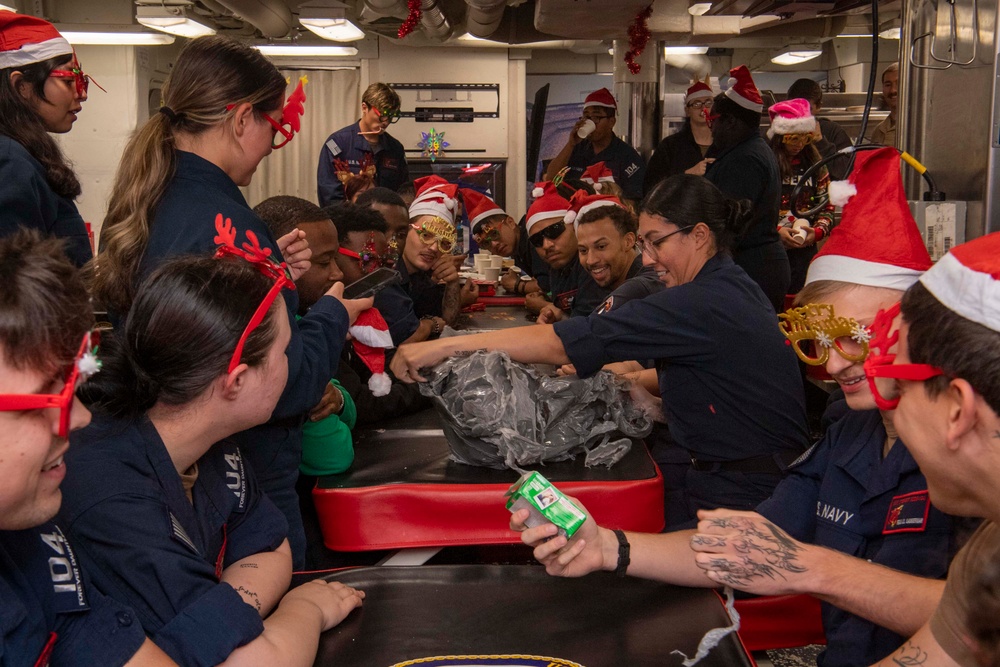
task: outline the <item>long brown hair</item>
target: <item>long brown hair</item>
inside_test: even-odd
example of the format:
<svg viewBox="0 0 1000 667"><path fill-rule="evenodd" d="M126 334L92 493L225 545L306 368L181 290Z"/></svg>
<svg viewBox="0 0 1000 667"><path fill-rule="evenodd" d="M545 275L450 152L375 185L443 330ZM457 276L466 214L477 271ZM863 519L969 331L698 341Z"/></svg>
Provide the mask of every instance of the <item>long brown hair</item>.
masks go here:
<svg viewBox="0 0 1000 667"><path fill-rule="evenodd" d="M46 81L53 70L71 60L71 55L60 55L38 63L0 70L0 133L9 137L25 148L45 169L46 182L57 195L72 200L81 195L81 185L76 175L36 111L28 104L11 83L10 76L15 71L20 71L24 82L31 85L37 98L45 102L44 88Z"/></svg>
<svg viewBox="0 0 1000 667"><path fill-rule="evenodd" d="M125 314L132 302L138 277L138 267L147 247L152 219L176 168L176 133L197 135L228 120L233 114L226 106L250 103L259 114L279 107L287 84L275 67L256 49L225 37L212 36L195 39L184 47L163 89L163 109L144 124L126 146L117 172L101 234L101 251L89 267L90 287L96 299L110 309Z"/></svg>
<svg viewBox="0 0 1000 667"><path fill-rule="evenodd" d="M782 181L790 178L794 175L791 161L791 157L784 147L782 135L776 133L769 141L771 147L776 157L779 167L780 174ZM805 159L807 168L820 160L821 156L818 150L814 144L807 144L799 154Z"/></svg>

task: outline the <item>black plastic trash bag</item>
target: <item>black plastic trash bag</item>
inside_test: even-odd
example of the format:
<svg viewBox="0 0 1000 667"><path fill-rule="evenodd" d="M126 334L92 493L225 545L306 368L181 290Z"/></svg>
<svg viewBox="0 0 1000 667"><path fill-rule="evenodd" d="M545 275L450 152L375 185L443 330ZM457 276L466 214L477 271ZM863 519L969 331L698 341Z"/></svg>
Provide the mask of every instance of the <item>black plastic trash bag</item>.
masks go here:
<svg viewBox="0 0 1000 667"><path fill-rule="evenodd" d="M633 437L645 437L653 427L651 421L633 402L613 374L603 371L590 378L544 376L528 365L511 361L506 353L478 351L467 356L452 357L424 374L430 381L420 385L421 393L431 398L442 419L453 459L461 463L500 469L509 468L517 470L540 463L570 460L581 454L586 454L585 466L612 465L628 452Z"/></svg>

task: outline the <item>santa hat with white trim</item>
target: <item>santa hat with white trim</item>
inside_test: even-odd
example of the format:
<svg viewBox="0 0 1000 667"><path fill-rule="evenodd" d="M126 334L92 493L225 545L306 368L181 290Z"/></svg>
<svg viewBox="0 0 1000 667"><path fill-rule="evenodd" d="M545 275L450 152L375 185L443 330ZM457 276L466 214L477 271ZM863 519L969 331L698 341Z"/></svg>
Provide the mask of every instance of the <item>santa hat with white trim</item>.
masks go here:
<svg viewBox="0 0 1000 667"><path fill-rule="evenodd" d="M17 68L40 62L59 56L71 56L74 52L72 47L50 22L36 17L8 11L0 11L0 69Z"/></svg>
<svg viewBox="0 0 1000 667"><path fill-rule="evenodd" d="M812 115L810 103L806 99L795 98L774 104L769 108L770 126L767 131L768 139L776 135L811 133L815 131L817 126L815 117Z"/></svg>
<svg viewBox="0 0 1000 667"><path fill-rule="evenodd" d="M394 347L388 326L380 312L375 308L369 308L359 314L353 325L349 328L355 353L372 372L372 376L368 381L368 386L374 396L378 397L387 395L391 388L391 379L385 371L385 350Z"/></svg>
<svg viewBox="0 0 1000 667"><path fill-rule="evenodd" d="M457 206L458 186L450 183L439 176L431 175L414 180L416 195L409 208L409 216L411 220L422 215L431 215L442 218L454 226Z"/></svg>
<svg viewBox="0 0 1000 667"><path fill-rule="evenodd" d="M612 109L617 113L617 103L612 93L607 88L602 88L589 94L585 99L583 107L585 109L589 107L599 107Z"/></svg>
<svg viewBox="0 0 1000 667"><path fill-rule="evenodd" d="M953 248L920 278L920 282L940 302L958 315L1000 333L1000 232L994 232Z"/></svg>
<svg viewBox="0 0 1000 667"><path fill-rule="evenodd" d="M594 190L599 193L601 192L603 183L609 182L613 183L615 182L613 174L604 161L600 161L586 168L581 175L580 180L593 186Z"/></svg>
<svg viewBox="0 0 1000 667"><path fill-rule="evenodd" d="M763 101L749 70L744 64L730 70L730 77L728 81L728 87L724 94L728 98L741 107L747 110L760 113L763 109Z"/></svg>
<svg viewBox="0 0 1000 667"><path fill-rule="evenodd" d="M831 280L876 287L906 290L933 264L909 208L902 182L899 151L889 146L879 149L857 153L854 169L844 187L856 191L843 206L841 221L833 230L823 248L816 254L809 267L805 284L822 280Z"/></svg>
<svg viewBox="0 0 1000 667"><path fill-rule="evenodd" d="M480 233L479 226L487 219L493 216L500 215L507 215L507 213L501 208L488 196L472 189L462 188L460 190L462 197L473 233Z"/></svg>
<svg viewBox="0 0 1000 667"><path fill-rule="evenodd" d="M697 81L687 89L684 102L686 104L697 99L708 98L714 98L715 94L709 84L703 81Z"/></svg>
<svg viewBox="0 0 1000 667"><path fill-rule="evenodd" d="M553 218L564 219L570 208L570 203L558 193L555 185L551 181L536 184L532 191L532 196L536 198L529 208L526 215L526 230L530 236L532 227L541 222Z"/></svg>
<svg viewBox="0 0 1000 667"><path fill-rule="evenodd" d="M577 220L587 212L603 207L608 207L615 206L625 208L618 197L610 195L591 195L582 190L577 190L569 201L571 209L563 216L566 223L575 225Z"/></svg>

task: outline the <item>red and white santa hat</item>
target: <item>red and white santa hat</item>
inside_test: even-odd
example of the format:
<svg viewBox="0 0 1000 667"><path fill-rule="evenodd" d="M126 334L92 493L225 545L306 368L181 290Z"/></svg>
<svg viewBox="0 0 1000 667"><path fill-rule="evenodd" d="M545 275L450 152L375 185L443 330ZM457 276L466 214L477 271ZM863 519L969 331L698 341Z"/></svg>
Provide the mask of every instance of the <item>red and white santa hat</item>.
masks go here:
<svg viewBox="0 0 1000 667"><path fill-rule="evenodd" d="M589 94L585 99L583 108L594 107L598 107L609 108L617 111L617 103L612 93L607 88L602 88Z"/></svg>
<svg viewBox="0 0 1000 667"><path fill-rule="evenodd" d="M841 221L812 261L807 273L806 284L822 280L831 280L906 291L933 264L908 206L900 172L900 154L895 148L885 147L878 150L859 152L849 181L839 189L855 191L843 205Z"/></svg>
<svg viewBox="0 0 1000 667"><path fill-rule="evenodd" d="M604 207L611 207L615 206L625 208L618 197L610 195L602 195L598 194L592 195L583 190L577 190L569 201L570 205L570 210L564 215L564 221L569 224L575 224L578 219L586 213L593 210Z"/></svg>
<svg viewBox="0 0 1000 667"><path fill-rule="evenodd" d="M439 176L433 175L419 178L414 181L416 195L409 208L409 216L411 220L422 215L432 215L442 218L454 226L457 207L458 186L450 183Z"/></svg>
<svg viewBox="0 0 1000 667"><path fill-rule="evenodd" d="M955 247L921 277L920 281L935 298L951 310L961 316L1000 333L1000 232L995 232Z"/></svg>
<svg viewBox="0 0 1000 667"><path fill-rule="evenodd" d="M767 131L768 138L779 135L802 133L813 133L816 129L816 121L811 111L810 103L806 99L795 98L774 104L769 108L770 126Z"/></svg>
<svg viewBox="0 0 1000 667"><path fill-rule="evenodd" d="M477 232L477 226L488 218L497 215L507 215L505 211L501 208L488 196L472 189L462 188L460 190L469 220L470 226L474 232Z"/></svg>
<svg viewBox="0 0 1000 667"><path fill-rule="evenodd" d="M615 182L613 174L604 161L600 161L586 168L581 175L580 180L593 186L595 191L600 193L602 189L602 183Z"/></svg>
<svg viewBox="0 0 1000 667"><path fill-rule="evenodd" d="M532 227L543 221L555 218L563 219L570 209L570 203L558 193L555 185L550 181L536 184L532 191L532 196L536 198L529 208L526 215L526 230L530 236Z"/></svg>
<svg viewBox="0 0 1000 667"><path fill-rule="evenodd" d="M385 371L385 350L394 347L388 326L380 312L375 308L369 308L359 314L353 325L348 329L353 338L352 344L355 352L363 362L373 373L368 382L368 386L374 396L383 396L389 393L391 386L391 379Z"/></svg>
<svg viewBox="0 0 1000 667"><path fill-rule="evenodd" d="M744 64L730 70L730 76L725 96L740 106L751 111L762 112L763 108L763 101L749 70Z"/></svg>
<svg viewBox="0 0 1000 667"><path fill-rule="evenodd" d="M0 69L19 67L41 62L59 56L68 56L74 53L72 46L55 28L51 23L36 17L8 11L0 11Z"/></svg>
<svg viewBox="0 0 1000 667"><path fill-rule="evenodd" d="M708 98L713 98L714 94L710 86L706 82L698 81L687 89L685 97L685 104L686 104L697 99Z"/></svg>

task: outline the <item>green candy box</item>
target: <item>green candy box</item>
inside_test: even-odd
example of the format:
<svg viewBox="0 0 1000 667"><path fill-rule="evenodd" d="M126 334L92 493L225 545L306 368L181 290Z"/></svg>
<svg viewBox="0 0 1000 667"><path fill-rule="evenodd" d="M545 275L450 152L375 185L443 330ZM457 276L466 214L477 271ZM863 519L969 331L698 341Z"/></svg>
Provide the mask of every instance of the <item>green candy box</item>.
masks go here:
<svg viewBox="0 0 1000 667"><path fill-rule="evenodd" d="M529 511L529 516L525 523L529 528L549 523L555 524L560 534L568 538L572 537L583 524L588 516L542 475L537 472L530 472L523 475L506 493L506 508L512 513L524 508Z"/></svg>

